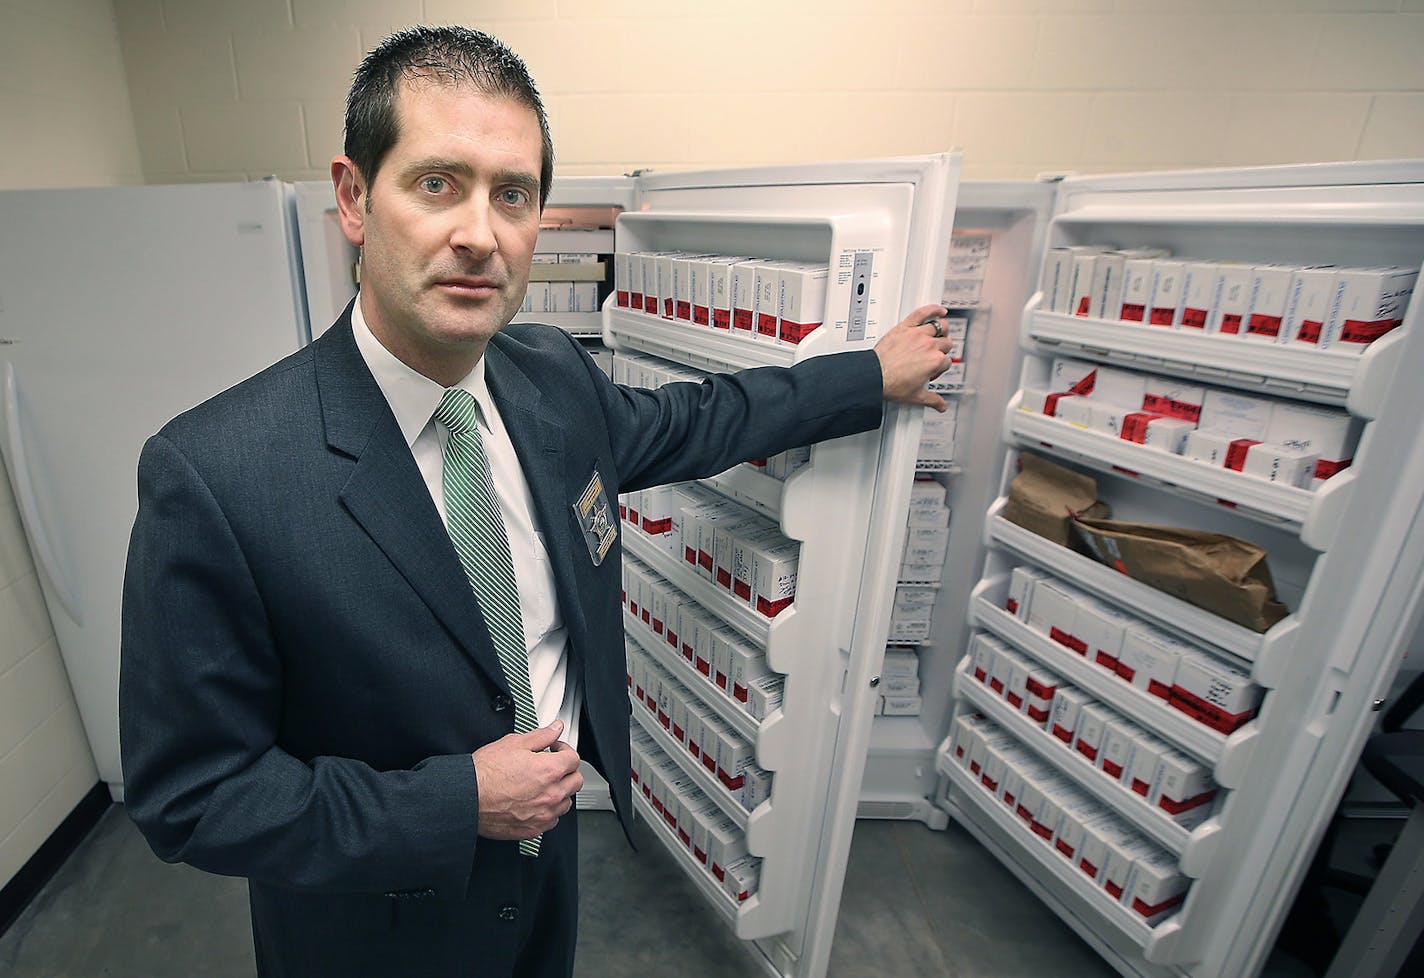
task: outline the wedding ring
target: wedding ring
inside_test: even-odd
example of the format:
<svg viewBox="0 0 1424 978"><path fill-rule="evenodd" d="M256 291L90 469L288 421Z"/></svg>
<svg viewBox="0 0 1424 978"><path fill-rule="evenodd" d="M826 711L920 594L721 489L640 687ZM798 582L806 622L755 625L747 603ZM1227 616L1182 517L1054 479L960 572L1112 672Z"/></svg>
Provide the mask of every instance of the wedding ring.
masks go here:
<svg viewBox="0 0 1424 978"><path fill-rule="evenodd" d="M935 338L942 338L945 334L943 324L937 319L929 321L926 325L931 325L933 329Z"/></svg>

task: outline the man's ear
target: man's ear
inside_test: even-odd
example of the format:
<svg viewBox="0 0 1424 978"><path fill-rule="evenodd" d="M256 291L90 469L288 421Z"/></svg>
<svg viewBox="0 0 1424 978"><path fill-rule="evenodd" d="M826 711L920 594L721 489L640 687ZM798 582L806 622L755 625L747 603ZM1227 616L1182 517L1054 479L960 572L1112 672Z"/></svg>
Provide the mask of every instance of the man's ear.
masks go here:
<svg viewBox="0 0 1424 978"><path fill-rule="evenodd" d="M331 174L336 196L339 219L344 234L352 245L360 248L364 243L364 225L366 198L369 189L355 163L347 156L339 155L333 158L331 165Z"/></svg>

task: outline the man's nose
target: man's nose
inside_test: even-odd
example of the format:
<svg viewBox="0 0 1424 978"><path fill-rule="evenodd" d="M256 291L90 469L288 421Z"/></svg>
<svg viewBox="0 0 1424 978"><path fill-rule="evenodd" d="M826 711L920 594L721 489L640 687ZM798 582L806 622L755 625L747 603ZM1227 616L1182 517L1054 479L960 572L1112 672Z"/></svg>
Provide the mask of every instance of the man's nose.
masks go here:
<svg viewBox="0 0 1424 978"><path fill-rule="evenodd" d="M455 250L467 251L479 259L496 251L498 246L492 225L489 202L474 198L455 212L455 223L451 230L450 244Z"/></svg>

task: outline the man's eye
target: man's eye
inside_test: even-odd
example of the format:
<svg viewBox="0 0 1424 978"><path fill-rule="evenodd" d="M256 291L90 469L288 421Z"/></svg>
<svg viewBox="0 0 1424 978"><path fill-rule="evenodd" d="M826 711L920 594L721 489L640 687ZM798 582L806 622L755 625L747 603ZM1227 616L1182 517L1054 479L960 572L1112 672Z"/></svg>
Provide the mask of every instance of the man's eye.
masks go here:
<svg viewBox="0 0 1424 978"><path fill-rule="evenodd" d="M429 193L436 194L443 192L447 186L447 182L443 177L431 176L422 179L420 184L423 190Z"/></svg>
<svg viewBox="0 0 1424 978"><path fill-rule="evenodd" d="M510 188L501 192L501 198L507 204L513 206L519 206L525 203L529 199L527 193L520 189L514 188Z"/></svg>

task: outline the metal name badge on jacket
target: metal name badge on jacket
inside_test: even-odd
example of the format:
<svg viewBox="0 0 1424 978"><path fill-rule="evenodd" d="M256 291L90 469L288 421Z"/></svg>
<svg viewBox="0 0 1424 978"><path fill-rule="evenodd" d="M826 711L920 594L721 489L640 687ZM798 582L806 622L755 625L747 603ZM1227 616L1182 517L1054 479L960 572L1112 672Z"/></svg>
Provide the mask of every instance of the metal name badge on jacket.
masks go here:
<svg viewBox="0 0 1424 978"><path fill-rule="evenodd" d="M589 482L572 508L579 523L594 566L600 566L617 536L617 528L600 473L595 469Z"/></svg>

